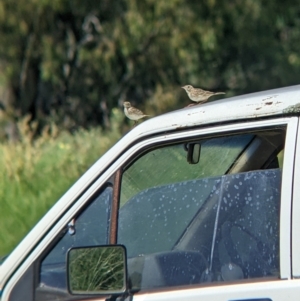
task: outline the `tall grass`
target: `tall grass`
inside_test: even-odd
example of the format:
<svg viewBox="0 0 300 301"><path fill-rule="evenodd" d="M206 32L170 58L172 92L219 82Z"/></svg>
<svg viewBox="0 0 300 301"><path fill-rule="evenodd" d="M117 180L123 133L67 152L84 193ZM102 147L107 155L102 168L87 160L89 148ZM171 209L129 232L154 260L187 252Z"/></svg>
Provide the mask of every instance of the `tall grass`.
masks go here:
<svg viewBox="0 0 300 301"><path fill-rule="evenodd" d="M93 128L89 130L80 130L73 134L61 132L53 125L43 131L42 135L38 139L33 139L35 126L29 126L26 119L19 123L20 141L16 143L0 143L0 256L9 253L45 213L85 170L89 167L112 145L120 138L118 127L121 116L119 111L115 111L113 126L110 131L104 132L99 128Z"/></svg>

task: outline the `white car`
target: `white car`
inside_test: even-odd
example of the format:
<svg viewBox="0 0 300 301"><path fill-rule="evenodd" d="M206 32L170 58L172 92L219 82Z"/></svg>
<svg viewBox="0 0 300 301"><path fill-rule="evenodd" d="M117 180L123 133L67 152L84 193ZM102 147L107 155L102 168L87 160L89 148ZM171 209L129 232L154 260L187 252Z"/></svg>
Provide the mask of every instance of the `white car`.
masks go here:
<svg viewBox="0 0 300 301"><path fill-rule="evenodd" d="M0 291L2 301L77 300L106 300L118 298L132 300L261 300L299 300L300 290L300 130L299 126L300 104L300 85L220 100L189 107L150 119L135 127L93 165L50 210L4 261L0 268Z"/></svg>

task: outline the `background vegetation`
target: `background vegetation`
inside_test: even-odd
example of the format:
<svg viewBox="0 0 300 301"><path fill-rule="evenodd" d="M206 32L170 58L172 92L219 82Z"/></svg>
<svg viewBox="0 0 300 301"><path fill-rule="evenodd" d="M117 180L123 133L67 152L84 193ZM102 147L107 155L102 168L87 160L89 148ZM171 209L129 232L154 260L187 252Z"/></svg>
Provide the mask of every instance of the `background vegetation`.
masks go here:
<svg viewBox="0 0 300 301"><path fill-rule="evenodd" d="M207 0L200 1L184 0L157 1L153 0L85 0L0 0L0 151L1 155L0 186L0 254L8 252L79 175L128 129L129 124L121 113L122 102L126 99L153 116L189 104L186 93L179 87L188 84L215 91L224 91L229 96L283 86L298 84L300 76L300 7L296 1L267 0L263 2L255 0L233 0L229 1Z"/></svg>
<svg viewBox="0 0 300 301"><path fill-rule="evenodd" d="M29 127L27 117L17 124L20 134L20 141L16 143L9 142L0 144L0 256L9 253L16 245L45 213L85 170L93 163L113 144L120 138L119 131L114 127L107 134L99 127L95 127L88 130L81 129L72 135L65 131L59 131L54 123L50 128L46 128L39 137L33 140L34 129ZM115 110L112 120L115 125L123 117L120 112Z"/></svg>

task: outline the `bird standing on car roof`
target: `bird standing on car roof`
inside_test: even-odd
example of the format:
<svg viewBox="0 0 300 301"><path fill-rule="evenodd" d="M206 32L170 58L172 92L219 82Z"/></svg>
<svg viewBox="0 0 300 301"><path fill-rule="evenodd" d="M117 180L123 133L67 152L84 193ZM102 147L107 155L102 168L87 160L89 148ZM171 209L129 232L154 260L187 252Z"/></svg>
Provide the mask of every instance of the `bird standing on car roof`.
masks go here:
<svg viewBox="0 0 300 301"><path fill-rule="evenodd" d="M225 94L224 92L212 92L204 90L199 88L195 88L191 85L186 85L182 87L187 93L190 99L195 102L199 104L201 104L205 102L212 96L216 95Z"/></svg>
<svg viewBox="0 0 300 301"><path fill-rule="evenodd" d="M135 122L134 124L136 124L138 120L147 116L150 116L143 113L143 112L138 109L134 107L132 107L130 102L124 102L123 104L124 108L124 112L127 117Z"/></svg>

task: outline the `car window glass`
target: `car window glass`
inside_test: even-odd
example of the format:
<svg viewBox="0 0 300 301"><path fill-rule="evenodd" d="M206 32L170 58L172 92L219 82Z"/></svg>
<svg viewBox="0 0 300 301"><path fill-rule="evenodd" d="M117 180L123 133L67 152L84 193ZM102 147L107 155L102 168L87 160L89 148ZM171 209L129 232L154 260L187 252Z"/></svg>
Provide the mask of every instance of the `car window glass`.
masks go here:
<svg viewBox="0 0 300 301"><path fill-rule="evenodd" d="M239 134L200 140L201 148L199 164L188 164L187 159L187 151L186 142L151 149L124 168L121 189L118 234L118 242L123 244L127 247L129 276L132 290L140 290L212 282L232 281L251 278L279 275L279 240L278 230L281 176L280 162L277 155L283 150L285 130L276 129L254 133Z"/></svg>
<svg viewBox="0 0 300 301"><path fill-rule="evenodd" d="M108 242L111 203L112 199L112 187L106 187L106 189L99 194L81 214L72 221L68 231L65 232L62 237L42 261L40 269L40 287L44 288L50 287L62 289L66 289L66 254L69 249L73 247L101 245L109 243Z"/></svg>
<svg viewBox="0 0 300 301"><path fill-rule="evenodd" d="M201 159L197 165L187 164L187 149L188 143L184 143L155 149L140 158L126 170L126 175L123 179L123 183L121 193L121 204L123 204L134 195L140 191L149 187L172 183L185 180L201 178L216 175L221 175L225 173L248 143L253 139L253 135L249 134L244 134L246 135L204 140L201 143ZM220 156L220 150L226 150L226 154Z"/></svg>

